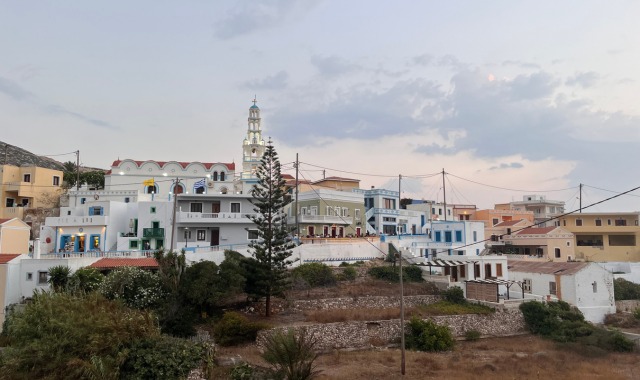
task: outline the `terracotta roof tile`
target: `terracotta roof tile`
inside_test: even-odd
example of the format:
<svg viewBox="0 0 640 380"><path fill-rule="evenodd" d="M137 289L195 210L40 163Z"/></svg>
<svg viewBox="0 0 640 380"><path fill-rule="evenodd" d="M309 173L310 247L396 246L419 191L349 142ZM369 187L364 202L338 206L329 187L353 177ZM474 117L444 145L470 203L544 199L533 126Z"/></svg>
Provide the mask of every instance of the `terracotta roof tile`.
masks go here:
<svg viewBox="0 0 640 380"><path fill-rule="evenodd" d="M91 267L96 268L114 268L130 266L130 267L151 268L158 268L158 264L155 258L104 258L97 261L90 265Z"/></svg>
<svg viewBox="0 0 640 380"><path fill-rule="evenodd" d="M5 264L9 262L19 256L21 255L19 254L0 254L0 264Z"/></svg>
<svg viewBox="0 0 640 380"><path fill-rule="evenodd" d="M6 222L11 220L10 218L8 219L0 219L0 224L2 224Z"/></svg>
<svg viewBox="0 0 640 380"><path fill-rule="evenodd" d="M559 227L553 227L529 227L517 232L516 234L520 234L523 235L527 234L534 235L545 235Z"/></svg>
<svg viewBox="0 0 640 380"><path fill-rule="evenodd" d="M504 221L497 224L493 227L504 227L513 226L521 222L523 220L507 220L509 221Z"/></svg>

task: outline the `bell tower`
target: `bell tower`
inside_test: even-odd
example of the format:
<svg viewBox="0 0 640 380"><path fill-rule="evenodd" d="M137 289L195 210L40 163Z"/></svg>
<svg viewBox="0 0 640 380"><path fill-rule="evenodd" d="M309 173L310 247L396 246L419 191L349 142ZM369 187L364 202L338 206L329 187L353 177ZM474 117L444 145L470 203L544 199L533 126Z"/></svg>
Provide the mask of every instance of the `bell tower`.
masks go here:
<svg viewBox="0 0 640 380"><path fill-rule="evenodd" d="M243 142L243 163L242 180L254 183L256 182L257 178L255 174L265 150L265 142L262 137L260 111L259 107L256 105L257 101L254 96L253 104L249 109L248 125L247 134Z"/></svg>

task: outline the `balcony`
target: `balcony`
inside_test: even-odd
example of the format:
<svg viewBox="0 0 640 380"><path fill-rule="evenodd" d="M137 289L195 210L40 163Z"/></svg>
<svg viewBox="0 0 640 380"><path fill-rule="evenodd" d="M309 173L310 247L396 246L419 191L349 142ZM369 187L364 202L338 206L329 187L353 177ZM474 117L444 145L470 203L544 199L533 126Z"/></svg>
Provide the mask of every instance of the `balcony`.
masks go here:
<svg viewBox="0 0 640 380"><path fill-rule="evenodd" d="M164 238L165 234L164 233L164 228L143 228L143 238Z"/></svg>
<svg viewBox="0 0 640 380"><path fill-rule="evenodd" d="M26 207L7 207L0 211L0 218L12 219L13 218L23 219L24 213L28 208Z"/></svg>
<svg viewBox="0 0 640 380"><path fill-rule="evenodd" d="M223 223L225 224L242 223L252 223L251 219L248 217L258 215L254 213L249 214L243 213L210 213L188 212L178 212L176 216L177 223L215 224Z"/></svg>
<svg viewBox="0 0 640 380"><path fill-rule="evenodd" d="M353 217L345 217L326 215L299 215L298 223L323 224L349 225L353 224ZM295 224L295 216L290 216L287 220L287 224Z"/></svg>
<svg viewBox="0 0 640 380"><path fill-rule="evenodd" d="M35 189L33 183L27 182L9 182L4 187L6 192L17 192L18 197L34 197L35 193Z"/></svg>

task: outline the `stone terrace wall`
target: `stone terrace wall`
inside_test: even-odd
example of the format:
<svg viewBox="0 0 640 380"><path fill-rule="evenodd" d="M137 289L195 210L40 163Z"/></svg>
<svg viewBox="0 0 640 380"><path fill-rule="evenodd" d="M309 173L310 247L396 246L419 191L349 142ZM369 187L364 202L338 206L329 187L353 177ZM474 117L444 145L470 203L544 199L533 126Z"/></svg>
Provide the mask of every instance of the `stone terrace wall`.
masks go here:
<svg viewBox="0 0 640 380"><path fill-rule="evenodd" d="M313 310L344 309L369 308L377 308L382 309L387 308L400 307L400 302L399 297L375 296L369 296L365 297L351 297L324 299L308 300L298 300L293 302L290 310L294 312ZM405 307L413 307L422 304L431 304L440 300L441 296L431 295L420 295L416 296L404 296Z"/></svg>
<svg viewBox="0 0 640 380"><path fill-rule="evenodd" d="M640 300L625 300L621 301L617 301L615 302L616 306L616 310L620 312L633 312L635 309L640 308Z"/></svg>
<svg viewBox="0 0 640 380"><path fill-rule="evenodd" d="M400 320L385 320L383 321L357 321L342 323L319 324L291 327L295 329L306 328L317 338L317 349L325 351L335 349L361 349L376 346L384 346L398 343L400 339ZM527 331L522 313L518 310L508 310L485 315L470 314L466 315L440 316L430 318L437 323L443 325L448 325L451 329L454 336L462 336L467 330L477 330L484 336L507 336L526 333ZM261 331L258 335L258 344L263 341L265 336L279 330L286 330L287 326L274 329Z"/></svg>

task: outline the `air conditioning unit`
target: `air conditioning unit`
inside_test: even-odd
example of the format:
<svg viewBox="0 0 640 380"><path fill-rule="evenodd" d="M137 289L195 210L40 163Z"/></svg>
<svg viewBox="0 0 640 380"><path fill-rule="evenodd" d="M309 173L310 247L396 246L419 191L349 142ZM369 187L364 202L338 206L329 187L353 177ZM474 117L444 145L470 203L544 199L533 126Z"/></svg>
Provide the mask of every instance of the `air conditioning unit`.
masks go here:
<svg viewBox="0 0 640 380"><path fill-rule="evenodd" d="M214 187L214 183L213 181L209 181L208 180L207 185L209 188L213 188Z"/></svg>

